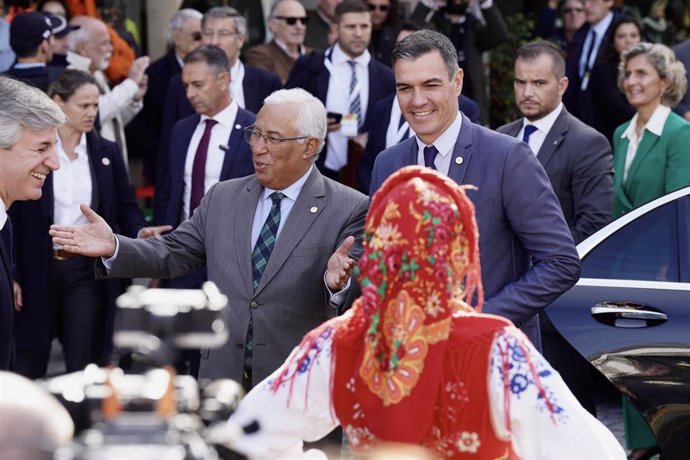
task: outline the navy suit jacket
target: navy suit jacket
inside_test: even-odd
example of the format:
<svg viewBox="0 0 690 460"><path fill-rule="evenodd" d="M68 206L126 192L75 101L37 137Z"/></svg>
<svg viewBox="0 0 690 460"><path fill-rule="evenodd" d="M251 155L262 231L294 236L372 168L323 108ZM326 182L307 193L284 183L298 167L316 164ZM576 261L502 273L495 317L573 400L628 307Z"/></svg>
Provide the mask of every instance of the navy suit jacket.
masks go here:
<svg viewBox="0 0 690 460"><path fill-rule="evenodd" d="M587 22L575 33L573 39L572 52L569 58L566 62L566 75L569 79L569 83L563 98L563 102L570 112L588 125L592 125L594 117L594 112L591 89L591 78L587 90L581 91L581 80L579 74L579 62L582 55L585 41L591 27ZM613 10L613 19L607 30L598 50L595 62L599 61L601 56L608 53L607 49L611 46L610 35L612 32L612 27L620 15L619 11Z"/></svg>
<svg viewBox="0 0 690 460"><path fill-rule="evenodd" d="M564 107L546 137L538 153L537 158L546 171L558 199L576 245L610 222L613 205L613 176L612 153L608 140L601 134L574 117ZM496 131L516 137L523 126L523 119L519 119L511 123L498 128Z"/></svg>
<svg viewBox="0 0 690 460"><path fill-rule="evenodd" d="M195 114L194 110L188 100L185 91L180 75L176 75L170 79L164 105L162 126L157 158L156 185L162 180L161 175L164 171L169 152L170 140L173 128L177 121ZM272 93L282 88L279 76L265 70L244 65L245 73L242 83L245 101L245 109L255 114L260 110L266 97Z"/></svg>
<svg viewBox="0 0 690 460"><path fill-rule="evenodd" d="M0 370L9 370L13 357L13 328L14 302L11 259L10 255L11 251L11 247L5 247L4 243L0 240ZM10 231L12 223L8 220L4 225L10 225Z"/></svg>
<svg viewBox="0 0 690 460"><path fill-rule="evenodd" d="M156 187L156 193L154 207L154 219L158 224L176 227L181 223L180 219L184 188L184 169L189 145L194 132L200 121L200 115L192 115L177 122L172 132L168 160L163 163L166 167L161 175L162 180ZM224 162L220 174L220 181L247 176L254 173L250 146L244 139L244 128L253 125L255 118L254 114L239 107L227 145Z"/></svg>
<svg viewBox="0 0 690 460"><path fill-rule="evenodd" d="M298 87L306 90L326 104L330 78L330 73L323 63L325 55L322 51L316 50L311 53L302 56L296 61L284 88L293 88ZM369 75L369 87L367 111L360 132L368 132L375 123L374 109L377 102L395 92L395 82L392 70L372 57L368 65ZM317 160L317 166L322 167L327 155L327 142Z"/></svg>
<svg viewBox="0 0 690 460"><path fill-rule="evenodd" d="M386 147L386 136L390 120L393 101L396 96L395 93L387 97L378 101L375 106L373 112L373 121L369 133L365 150L360 164L358 168L358 183L361 192L367 194L370 187L371 173L376 158ZM460 110L474 123L479 123L480 112L478 104L472 99L461 94L458 98Z"/></svg>
<svg viewBox="0 0 690 460"><path fill-rule="evenodd" d="M541 344L537 314L577 281L580 271L580 262L569 230L545 172L527 145L515 139L474 124L463 115L461 131L456 142L448 176L460 184L471 184L477 188L466 191L475 206L480 238L480 255L485 297L484 312L508 318L521 328L538 349ZM417 164L418 149L415 136L380 153L374 165L370 191L372 195L390 175L405 166Z"/></svg>
<svg viewBox="0 0 690 460"><path fill-rule="evenodd" d="M14 230L16 279L21 285L24 305L23 310L15 315L15 337L16 349L22 351L48 351L51 339L50 300L47 295L47 290L52 244L48 231L53 221L54 204L53 175L49 174L43 186L43 193L39 200L14 203L10 209ZM116 144L102 139L95 131L87 134L87 145L93 188L91 207L116 231L135 237L140 229L146 226L146 221L134 198L121 152ZM115 312L115 299L122 291L122 281L93 281L102 284L106 301L106 339L111 339Z"/></svg>

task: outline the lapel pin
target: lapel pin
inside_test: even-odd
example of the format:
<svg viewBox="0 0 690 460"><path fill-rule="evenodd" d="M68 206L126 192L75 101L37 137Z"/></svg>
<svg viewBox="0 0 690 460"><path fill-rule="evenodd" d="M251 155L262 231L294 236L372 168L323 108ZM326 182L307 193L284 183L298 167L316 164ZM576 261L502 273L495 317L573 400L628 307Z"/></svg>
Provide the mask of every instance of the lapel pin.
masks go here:
<svg viewBox="0 0 690 460"><path fill-rule="evenodd" d="M558 143L558 142L556 139L553 143L553 145L557 145Z"/></svg>
<svg viewBox="0 0 690 460"><path fill-rule="evenodd" d="M239 124L237 124L233 127L235 127L235 129L241 129L241 125Z"/></svg>
<svg viewBox="0 0 690 460"><path fill-rule="evenodd" d="M319 209L315 206L314 206L310 208L310 212L313 214L317 212L318 210Z"/></svg>
<svg viewBox="0 0 690 460"><path fill-rule="evenodd" d="M457 165L461 165L464 161L463 157L459 157L461 156L455 158L455 162Z"/></svg>
<svg viewBox="0 0 690 460"><path fill-rule="evenodd" d="M108 166L110 165L110 161L109 158L105 157L103 158L102 159L102 164L106 166Z"/></svg>

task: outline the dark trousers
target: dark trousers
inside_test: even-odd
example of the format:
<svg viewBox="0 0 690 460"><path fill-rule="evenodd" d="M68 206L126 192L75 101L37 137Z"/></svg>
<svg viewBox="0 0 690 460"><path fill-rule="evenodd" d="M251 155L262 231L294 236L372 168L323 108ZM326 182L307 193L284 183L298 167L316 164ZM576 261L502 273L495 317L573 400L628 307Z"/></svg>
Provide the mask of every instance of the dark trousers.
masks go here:
<svg viewBox="0 0 690 460"><path fill-rule="evenodd" d="M88 364L99 360L104 346L105 318L105 294L102 281L94 279L93 258L77 257L66 260L51 260L48 290L51 301L51 320L55 334L62 343L67 373L81 370Z"/></svg>

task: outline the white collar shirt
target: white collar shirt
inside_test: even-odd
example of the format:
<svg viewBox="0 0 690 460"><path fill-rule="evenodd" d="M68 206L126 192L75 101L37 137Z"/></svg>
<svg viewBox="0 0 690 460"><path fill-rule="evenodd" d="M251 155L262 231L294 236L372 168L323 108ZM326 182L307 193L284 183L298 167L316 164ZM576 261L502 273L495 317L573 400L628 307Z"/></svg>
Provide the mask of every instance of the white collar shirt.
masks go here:
<svg viewBox="0 0 690 460"><path fill-rule="evenodd" d="M530 135L528 144L535 155L538 155L546 137L552 128L556 120L562 111L563 105L564 104L560 103L552 112L537 120L531 122L524 118L523 119L523 125L517 136L518 139L523 139L524 130L526 125L533 125L538 129Z"/></svg>
<svg viewBox="0 0 690 460"><path fill-rule="evenodd" d="M627 138L629 143L626 154L623 177L623 184L627 179L628 171L634 159L645 131L648 131L657 136L661 136L666 121L671 112L669 107L660 104L655 110L643 129L640 137L637 136L636 127L639 114L637 113L633 116L627 129L622 133L621 138L623 139Z"/></svg>
<svg viewBox="0 0 690 460"><path fill-rule="evenodd" d="M227 107L213 117L202 115L200 121L195 130L188 146L183 177L184 183L183 204L181 211L181 222L189 218L189 211L191 196L191 186L193 165L197 150L205 129L207 119L212 118L218 123L212 128L207 153L204 187L204 195L215 183L219 182L222 168L226 155L233 155L237 152L226 152L222 147L226 147L233 129L237 128L234 123L238 112L238 104L233 100Z"/></svg>
<svg viewBox="0 0 690 460"><path fill-rule="evenodd" d="M360 99L360 105L363 122L367 111L369 95L369 74L368 67L371 57L368 50L356 58L349 57L337 43L332 48L330 53L326 53L327 66L330 75L325 106L328 112L343 114L349 113L351 96L349 91L352 72L349 61L355 61L355 73L357 77ZM348 138L339 131L334 131L327 134L327 154L324 165L328 168L337 172L347 164L347 148Z"/></svg>
<svg viewBox="0 0 690 460"><path fill-rule="evenodd" d="M243 87L243 83L245 72L245 68L240 59L237 59L235 63L230 70L230 88L232 97L239 107L244 108L246 107Z"/></svg>
<svg viewBox="0 0 690 460"><path fill-rule="evenodd" d="M433 143L438 152L434 161L434 165L437 171L447 176L451 165L452 155L456 143L459 136L462 125L462 114L458 112L453 122ZM417 136L416 140L418 147L418 153L417 164L423 166L425 165L423 150L427 145L422 142Z"/></svg>
<svg viewBox="0 0 690 460"><path fill-rule="evenodd" d="M93 185L86 141L86 133L82 133L79 142L75 147L74 151L76 158L72 160L68 157L60 138L56 142L56 151L60 164L60 168L53 172L53 189L54 200L53 223L59 225L80 225L87 224L88 220L81 212L79 207L82 202L91 205Z"/></svg>
<svg viewBox="0 0 690 460"><path fill-rule="evenodd" d="M258 201L252 226L251 245L252 251L257 242L262 228L270 212L272 205L272 200L270 196L273 192L280 191L285 196L281 201L281 217L276 237L277 240L292 209L302 189L313 169L315 165L311 165L307 172L295 182L283 190L276 190L264 187Z"/></svg>

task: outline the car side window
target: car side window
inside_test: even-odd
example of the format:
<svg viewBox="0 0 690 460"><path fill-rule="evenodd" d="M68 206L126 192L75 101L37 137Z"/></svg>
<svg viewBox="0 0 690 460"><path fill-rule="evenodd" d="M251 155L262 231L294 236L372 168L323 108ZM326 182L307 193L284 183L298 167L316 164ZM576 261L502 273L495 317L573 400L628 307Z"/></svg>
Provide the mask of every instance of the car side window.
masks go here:
<svg viewBox="0 0 690 460"><path fill-rule="evenodd" d="M607 238L595 248L583 259L581 277L586 278L618 279L679 282L678 214L675 202L670 202L643 215L626 225Z"/></svg>

